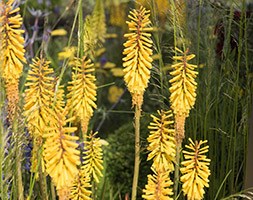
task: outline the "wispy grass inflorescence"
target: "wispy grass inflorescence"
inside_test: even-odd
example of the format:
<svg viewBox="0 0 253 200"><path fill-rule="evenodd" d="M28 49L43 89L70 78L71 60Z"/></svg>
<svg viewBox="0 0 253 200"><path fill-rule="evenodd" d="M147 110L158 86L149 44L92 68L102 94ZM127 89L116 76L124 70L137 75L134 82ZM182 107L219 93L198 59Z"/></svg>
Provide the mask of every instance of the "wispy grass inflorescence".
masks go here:
<svg viewBox="0 0 253 200"><path fill-rule="evenodd" d="M22 74L23 68L23 63L26 63L26 60L24 56L25 52L24 45L24 39L22 35L25 31L21 29L22 23L22 17L18 13L20 9L19 7L14 7L14 0L9 0L5 3L1 1L0 4L0 51L1 55L0 60L0 76L4 79L8 103L8 117L11 123L14 117L17 112L18 108L19 96L18 88L19 84L19 79Z"/></svg>
<svg viewBox="0 0 253 200"><path fill-rule="evenodd" d="M83 42L84 52L88 55L93 59L95 56L95 50L105 42L106 32L106 22L104 8L104 1L102 0L96 0L95 6L91 15L86 16L83 28Z"/></svg>
<svg viewBox="0 0 253 200"><path fill-rule="evenodd" d="M126 12L123 11L127 8L126 5L127 4L122 4L121 2L121 4L117 2L112 2L111 5L109 5L107 6L111 8L109 9L110 15L110 24L114 26L118 26L124 28L122 29L126 29L126 23L125 25L126 16Z"/></svg>
<svg viewBox="0 0 253 200"><path fill-rule="evenodd" d="M84 160L82 168L87 171L87 175L92 177L98 184L99 180L99 177L101 177L103 176L102 172L103 168L103 158L102 145L101 141L99 137L95 137L97 134L97 132L93 133L91 132L87 137L87 139L88 140L84 141L85 146L84 147L85 152L83 153L85 154L83 158Z"/></svg>
<svg viewBox="0 0 253 200"><path fill-rule="evenodd" d="M96 0L96 2L92 15L92 25L94 29L94 31L95 37L98 43L103 43L105 42L106 30L105 11L104 13L104 1L102 0Z"/></svg>
<svg viewBox="0 0 253 200"><path fill-rule="evenodd" d="M97 44L97 39L95 34L94 33L95 31L93 25L93 20L91 15L87 15L89 16L86 16L84 24L83 37L83 42L84 52L92 58L93 56L94 58L95 51Z"/></svg>
<svg viewBox="0 0 253 200"><path fill-rule="evenodd" d="M206 144L207 140L203 141L201 140L194 143L189 137L190 144L184 146L190 151L183 150L185 161L181 162L182 166L180 170L183 175L179 178L183 183L182 189L188 200L200 200L204 198L204 187L209 187L208 181L209 182L208 178L210 174L209 166L211 160L207 158L204 154L208 152L208 150L209 146L208 146L201 147L201 145Z"/></svg>
<svg viewBox="0 0 253 200"><path fill-rule="evenodd" d="M150 135L147 139L149 143L148 147L147 148L150 152L148 155L147 161L153 159L153 165L152 165L155 170L162 169L165 171L170 171L174 170L174 166L173 163L175 160L176 151L175 144L175 131L173 127L174 123L172 119L173 116L171 111L158 111L159 117L152 115L150 116L154 119L153 120L148 127L150 131Z"/></svg>
<svg viewBox="0 0 253 200"><path fill-rule="evenodd" d="M141 5L154 10L156 11L159 17L159 22L162 26L165 21L167 17L168 20L168 16L171 6L170 1L160 0L153 1L143 0L135 0L136 7L137 6ZM180 1L178 0L175 2Z"/></svg>
<svg viewBox="0 0 253 200"><path fill-rule="evenodd" d="M183 55L177 56L173 56L173 58L177 63L172 65L173 71L169 73L174 77L169 82L173 85L169 89L171 94L170 97L171 107L175 115L176 140L177 143L181 143L184 136L185 119L189 116L190 109L194 106L196 98L196 92L197 84L195 79L198 73L193 69L197 68L197 65L190 64L187 62L196 56L193 54L187 55L189 50L183 52L176 47L176 51L177 51Z"/></svg>
<svg viewBox="0 0 253 200"><path fill-rule="evenodd" d="M89 121L93 114L93 110L97 108L97 106L95 102L96 100L97 91L96 90L97 88L95 84L96 78L92 73L94 72L94 64L90 63L92 61L85 56L81 59L77 58L74 59L73 64L74 65L72 75L72 80L69 84L68 89L69 93L67 95L67 107L69 111L69 116L77 116L81 123L83 135L87 133Z"/></svg>
<svg viewBox="0 0 253 200"><path fill-rule="evenodd" d="M131 21L127 21L130 33L123 35L128 39L124 44L125 49L122 54L126 56L123 59L123 65L125 74L124 79L127 86L132 96L132 106L136 105L140 108L143 103L143 95L146 88L147 88L150 77L150 70L152 67L151 63L153 59L151 58L152 54L152 46L153 42L150 38L152 34L148 33L154 29L149 25L151 25L151 21L149 20L150 12L143 7L137 10L133 9L128 16Z"/></svg>

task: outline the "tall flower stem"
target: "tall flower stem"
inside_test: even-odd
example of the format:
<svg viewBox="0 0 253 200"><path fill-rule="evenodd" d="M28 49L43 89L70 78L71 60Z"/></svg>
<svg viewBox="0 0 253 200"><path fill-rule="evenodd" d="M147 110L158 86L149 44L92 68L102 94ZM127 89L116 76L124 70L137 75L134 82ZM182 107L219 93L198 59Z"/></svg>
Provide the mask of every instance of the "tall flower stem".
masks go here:
<svg viewBox="0 0 253 200"><path fill-rule="evenodd" d="M43 172L41 163L40 161L39 168L39 177L40 187L42 198L44 200L48 200L47 187L46 176L45 172ZM41 156L39 159L43 159Z"/></svg>
<svg viewBox="0 0 253 200"><path fill-rule="evenodd" d="M179 173L180 165L179 167L180 159L180 154L182 143L178 143L176 146L176 162L174 176L174 199L177 199L178 191L179 180L180 176Z"/></svg>
<svg viewBox="0 0 253 200"><path fill-rule="evenodd" d="M56 196L55 189L53 182L51 181L50 185L51 191L51 198L52 200L56 200Z"/></svg>
<svg viewBox="0 0 253 200"><path fill-rule="evenodd" d="M24 191L22 179L22 170L21 166L22 158L22 151L21 151L19 143L21 138L20 137L17 133L18 133L18 125L16 120L14 117L13 126L13 133L14 133L16 137L15 146L15 151L16 157L15 161L16 161L15 165L16 177L17 178L16 181L18 192L18 200L24 200Z"/></svg>
<svg viewBox="0 0 253 200"><path fill-rule="evenodd" d="M18 158L20 158L20 151L17 152L18 156L17 155L18 162L17 160L16 166L18 181L17 179L18 185L18 200L24 200L24 189L22 179L21 163L21 159L20 161Z"/></svg>
<svg viewBox="0 0 253 200"><path fill-rule="evenodd" d="M177 63L172 65L173 71L169 73L174 77L169 81L172 85L169 89L171 93L170 97L171 107L175 115L175 128L176 150L176 163L174 181L174 194L175 200L178 193L179 173L180 153L182 142L185 136L185 121L189 114L192 107L194 106L196 98L196 94L197 84L195 80L196 76L197 76L198 72L194 71L197 67L197 65L189 64L191 63L187 63L196 56L193 54L188 55L189 49L184 52L177 48L175 50L179 52L182 56L173 56L173 60L177 61Z"/></svg>
<svg viewBox="0 0 253 200"><path fill-rule="evenodd" d="M137 193L138 181L139 174L140 156L140 124L141 110L140 106L136 105L135 108L135 155L134 172L132 188L132 200L136 200Z"/></svg>
<svg viewBox="0 0 253 200"><path fill-rule="evenodd" d="M20 153L21 155L21 151L18 151L18 157L16 165L17 175L18 181L17 179L18 185L18 200L24 200L24 193L23 195L24 190L22 180L22 175L21 164L21 160L19 158L21 157Z"/></svg>
<svg viewBox="0 0 253 200"><path fill-rule="evenodd" d="M3 163L4 159L5 145L5 135L6 135L4 131L3 117L3 113L4 95L4 87L2 79L0 78L0 112L0 199L3 199L5 195L3 194L5 193L4 186L4 182L2 177L3 177L4 172Z"/></svg>
<svg viewBox="0 0 253 200"><path fill-rule="evenodd" d="M123 44L125 48L123 52L124 57L123 62L124 79L128 89L131 94L132 98L132 106L135 107L135 156L134 173L132 189L132 200L136 200L137 192L140 158L140 124L141 106L143 103L143 96L146 88L147 88L150 77L150 69L152 68L152 64L153 59L151 57L153 53L152 48L153 41L151 39L151 33L148 33L154 29L150 27L151 23L149 19L150 14L150 10L146 10L144 7L140 7L140 9L136 10L132 10L129 15L130 21L125 22L128 24L130 34L129 32L123 36L128 38L126 42Z"/></svg>
<svg viewBox="0 0 253 200"><path fill-rule="evenodd" d="M176 115L175 118L175 130L176 148L176 163L175 167L174 182L174 199L178 199L177 198L179 187L180 173L179 175L180 167L180 157L182 146L182 142L185 136L185 116L180 116Z"/></svg>

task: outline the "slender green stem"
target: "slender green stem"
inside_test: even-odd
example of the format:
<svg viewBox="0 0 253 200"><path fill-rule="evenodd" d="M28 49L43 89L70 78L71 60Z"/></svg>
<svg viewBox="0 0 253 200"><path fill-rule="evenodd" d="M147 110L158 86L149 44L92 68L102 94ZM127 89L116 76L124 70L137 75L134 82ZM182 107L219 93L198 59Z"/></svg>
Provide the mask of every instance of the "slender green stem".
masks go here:
<svg viewBox="0 0 253 200"><path fill-rule="evenodd" d="M76 23L78 18L79 13L80 12L76 12L73 23L71 30L70 35L67 46L68 48L71 44L71 43L73 36ZM61 72L60 73L59 78L56 85L56 93L58 90L58 88L61 82L65 71L67 67L67 60L64 60L64 61ZM77 11L79 11L81 6L82 1L80 0L78 2L78 4Z"/></svg>
<svg viewBox="0 0 253 200"><path fill-rule="evenodd" d="M243 37L243 31L244 33L243 26L243 15L245 14L242 14L240 18L239 29L239 38L238 47L237 64L237 68L235 78L235 91L234 100L233 115L234 123L232 123L231 132L233 132L233 152L232 165L232 169L233 169L231 173L232 179L230 186L231 187L231 191L234 191L235 187L235 181L236 173L239 169L236 167L240 167L234 163L240 163L240 161L236 159L238 159L237 152L236 147L237 149L237 142L238 136L237 131L238 113L239 89L237 88L240 88L239 79L240 66L242 58ZM244 8L242 8L242 13L244 13Z"/></svg>
<svg viewBox="0 0 253 200"><path fill-rule="evenodd" d="M36 167L36 171L35 173L31 173L30 179L29 190L29 197L28 195L27 200L30 200L32 196L33 192L33 190L35 183L36 179L36 175L39 170L39 166L41 165L41 159L39 159L40 158L39 155L41 155L42 148L40 148L37 152L38 162L37 166Z"/></svg>
<svg viewBox="0 0 253 200"><path fill-rule="evenodd" d="M34 186L36 178L35 174L33 173L31 173L30 179L29 190L29 194L27 198L27 200L30 200L32 196Z"/></svg>
<svg viewBox="0 0 253 200"><path fill-rule="evenodd" d="M55 188L53 183L51 180L51 194L52 200L56 200Z"/></svg>
<svg viewBox="0 0 253 200"><path fill-rule="evenodd" d="M176 149L176 163L175 167L174 180L174 199L176 199L178 194L179 176L180 177L179 173L180 163L180 154L182 143L178 143L180 144L177 144Z"/></svg>
<svg viewBox="0 0 253 200"><path fill-rule="evenodd" d="M161 40L162 36L161 33L157 32L154 32L153 35L155 46L155 48L159 56L159 61L158 59L159 66L159 70L160 86L161 90L160 91L163 98L164 95L164 87L165 89L164 82L164 73L163 68L164 70L164 64L162 56ZM152 20L152 24L154 24L154 26L158 27L160 26L159 21L157 15L157 5L155 0L152 0L152 15L150 15L154 18ZM164 108L164 103L162 106L163 110Z"/></svg>
<svg viewBox="0 0 253 200"><path fill-rule="evenodd" d="M24 191L22 179L22 175L21 162L20 157L21 159L21 151L18 151L17 156L16 167L17 175L18 195L18 200L24 200L24 193L23 193Z"/></svg>
<svg viewBox="0 0 253 200"><path fill-rule="evenodd" d="M170 2L172 6L173 12L173 17L172 22L173 20L173 29L174 43L174 50L177 46L177 32L176 21L176 17L175 8L176 10L174 0L171 0ZM175 53L176 55L176 50Z"/></svg>
<svg viewBox="0 0 253 200"><path fill-rule="evenodd" d="M40 163L39 168L39 176L40 188L42 196L42 199L44 200L48 200L47 187L46 176L44 172L42 170L42 166ZM38 158L41 159L43 158Z"/></svg>
<svg viewBox="0 0 253 200"><path fill-rule="evenodd" d="M219 194L227 179L232 171L233 170L230 170L225 177L222 182L218 190L214 199L215 200L218 198Z"/></svg>
<svg viewBox="0 0 253 200"><path fill-rule="evenodd" d="M4 125L2 119L0 119L0 199L3 199L4 197L4 184L3 175L4 171L3 167L4 159L4 154L5 142ZM4 91L3 84L2 85L2 80L0 79L0 111L0 116L2 116L2 112L4 100L3 96L4 96L2 91Z"/></svg>
<svg viewBox="0 0 253 200"><path fill-rule="evenodd" d="M228 57L230 50L230 46L231 32L233 19L233 15L234 9L232 5L230 7L229 19L228 22L228 26L227 30L226 39L224 45L224 49L226 57L226 62L228 62L229 56ZM228 147L228 152L230 152L227 158L226 171L227 173L231 168L232 165L233 167L233 147L234 139L233 134L234 134L233 130L234 126L234 121L232 121L231 126L231 135ZM232 170L232 175L230 176L228 182L230 182L228 183L230 192L233 186L233 172ZM233 108L232 115L232 119L234 119L234 106ZM225 194L227 188L224 187L223 192L223 194ZM226 67L226 65L223 66Z"/></svg>
<svg viewBox="0 0 253 200"><path fill-rule="evenodd" d="M91 179L91 186L92 184L91 191L92 191L91 196L93 200L95 200L95 184L93 176Z"/></svg>
<svg viewBox="0 0 253 200"><path fill-rule="evenodd" d="M22 152L19 145L21 137L22 136L18 135L18 125L17 118L15 115L13 123L13 134L15 134L16 141L15 142L15 153L16 157L15 162L16 160L15 164L16 180L16 182L18 194L18 200L24 200L24 191L22 179L22 170L21 166L22 158Z"/></svg>
<svg viewBox="0 0 253 200"><path fill-rule="evenodd" d="M140 122L141 110L140 106L137 106L136 104L135 109L135 157L134 170L134 174L132 188L132 196L131 200L136 200L137 195L138 179L139 174L140 156Z"/></svg>
<svg viewBox="0 0 253 200"><path fill-rule="evenodd" d="M79 11L78 22L78 48L77 52L78 50L77 55L81 58L82 58L84 53L83 42L83 23L84 25L83 18L82 4L82 0L80 0L79 4L81 5L78 7Z"/></svg>
<svg viewBox="0 0 253 200"><path fill-rule="evenodd" d="M246 90L247 98L246 102L247 108L248 122L246 122L250 125L250 129L245 131L248 134L245 134L244 139L244 146L246 147L244 153L246 158L247 158L245 170L246 172L244 178L245 181L244 188L247 188L249 184L247 180L249 180L251 179L249 175L252 171L251 169L252 165L248 163L250 163L253 162L252 156L252 151L250 151L250 143L252 136L250 137L251 134L253 134L253 127L251 123L252 120L253 122L253 112L251 111L252 113L250 118L250 112L251 108L250 106L252 101L251 100L251 95L250 97L251 92L250 81L249 61L248 50L249 52L248 45L248 34L247 29L248 31L248 26L247 17L245 13L244 15L244 31L245 29L244 38L245 63L246 75ZM247 1L243 0L243 6L245 7L246 2ZM245 10L245 9L246 8L242 9Z"/></svg>
<svg viewBox="0 0 253 200"><path fill-rule="evenodd" d="M197 34L197 65L199 65L200 53L200 43L201 39L200 35L201 29L201 12L202 4L202 0L199 0L199 8L200 6L198 13L198 23L197 27L198 25L197 31L198 29Z"/></svg>

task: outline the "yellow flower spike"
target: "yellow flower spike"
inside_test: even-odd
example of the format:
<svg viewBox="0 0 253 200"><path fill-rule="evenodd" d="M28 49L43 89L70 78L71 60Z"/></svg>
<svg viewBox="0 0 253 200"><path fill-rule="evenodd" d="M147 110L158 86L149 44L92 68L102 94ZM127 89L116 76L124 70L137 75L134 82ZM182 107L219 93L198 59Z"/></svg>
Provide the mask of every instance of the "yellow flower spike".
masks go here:
<svg viewBox="0 0 253 200"><path fill-rule="evenodd" d="M28 130L33 139L33 146L31 162L31 172L34 172L36 177L38 172L38 163L40 163L42 167L42 171L44 172L45 168L43 159L37 160L41 158L39 151L42 146L43 142L43 137L45 133L45 129L50 125L57 123L57 119L55 115L54 104L54 88L55 82L53 76L54 70L48 66L51 63L43 58L35 58L30 66L31 68L28 72L27 81L25 85L27 87L25 90L25 102L23 115L26 117Z"/></svg>
<svg viewBox="0 0 253 200"><path fill-rule="evenodd" d="M172 188L170 188L173 184L173 183L170 179L169 171L164 171L160 170L159 169L157 173L154 169L154 175L148 175L148 183L143 190L143 193L142 198L148 200L172 200L174 199L169 196L173 195L173 191Z"/></svg>
<svg viewBox="0 0 253 200"><path fill-rule="evenodd" d="M194 106L196 97L196 92L197 84L195 80L195 79L197 75L199 73L193 70L198 67L195 65L190 64L187 62L195 57L195 54L187 55L188 51L187 51L181 56L175 56L172 58L176 61L182 61L180 62L172 65L173 71L169 73L174 77L169 82L173 85L170 87L171 97L170 95L170 100L172 104L171 106L175 114L184 115L187 117L189 115L190 109Z"/></svg>
<svg viewBox="0 0 253 200"><path fill-rule="evenodd" d="M174 170L174 166L173 163L175 160L176 151L175 144L175 131L173 127L174 122L172 119L172 112L170 111L158 111L159 117L157 117L152 115L150 116L154 119L153 120L148 127L150 131L150 135L147 139L149 143L148 147L147 148L150 152L148 156L147 160L149 160L153 159L153 164L152 166L155 170L162 169L165 171L170 171Z"/></svg>
<svg viewBox="0 0 253 200"><path fill-rule="evenodd" d="M77 150L78 144L75 142L80 138L72 135L77 129L76 127L71 127L67 126L67 122L74 120L74 117L66 119L66 109L63 109L64 105L64 98L63 100L64 91L61 86L60 86L56 92L56 96L54 98L54 105L51 110L53 111L54 115L51 122L45 127L43 136L45 139L43 154L44 162L45 160L46 171L50 176L56 188L60 198L64 193L69 192L69 189L78 173L78 169L77 166L81 164L80 159L80 152L81 151Z"/></svg>
<svg viewBox="0 0 253 200"><path fill-rule="evenodd" d="M90 177L85 169L81 168L80 170L79 168L79 172L72 185L70 189L70 194L69 198L75 200L91 200L91 190Z"/></svg>
<svg viewBox="0 0 253 200"><path fill-rule="evenodd" d="M21 75L23 70L23 64L21 63L26 63L26 60L24 56L25 51L24 48L24 39L22 36L25 30L21 30L22 18L20 14L17 14L20 8L14 8L13 5L14 1L9 0L6 4L2 3L1 2L0 21L1 26L0 29L0 51L1 55L0 62L0 73L2 77L6 80L10 79L11 80L17 81Z"/></svg>
<svg viewBox="0 0 253 200"><path fill-rule="evenodd" d="M26 60L24 56L25 51L24 48L24 39L22 36L25 30L21 30L22 22L22 17L18 13L20 9L19 7L15 8L13 6L14 1L10 0L5 3L1 1L0 6L0 55L1 53L0 62L0 76L4 79L8 104L8 118L11 124L18 110L19 94L18 86L19 84L19 79L22 73L23 69L23 63L26 63Z"/></svg>
<svg viewBox="0 0 253 200"><path fill-rule="evenodd" d="M97 88L95 84L96 79L94 75L93 76L94 69L95 71L94 66L91 62L89 58L88 60L85 55L82 59L76 58L75 58L73 63L74 65L72 75L72 80L69 84L68 89L69 93L67 95L67 108L70 116L74 115L78 117L81 122L81 123L83 134L87 134L88 125L89 121L93 114L93 110L97 108L95 101L96 101L96 97L97 93L96 90Z"/></svg>
<svg viewBox="0 0 253 200"><path fill-rule="evenodd" d="M146 88L147 88L150 77L150 70L152 67L151 63L153 59L151 58L152 54L152 46L153 42L150 38L151 34L147 33L153 29L150 28L151 22L149 19L150 11L145 9L146 8L142 7L137 10L132 10L128 16L131 21L127 21L128 26L130 33L125 34L124 37L127 37L127 41L123 44L125 48L123 52L124 57L123 60L124 73L125 73L124 79L128 89L132 96L132 106L136 105L140 108L143 102L143 95Z"/></svg>
<svg viewBox="0 0 253 200"><path fill-rule="evenodd" d="M99 181L99 177L101 177L103 176L102 172L103 168L103 160L102 158L103 154L102 149L102 145L99 138L94 137L96 136L97 132L93 133L91 131L90 135L87 136L87 140L85 142L84 140L85 147L84 145L85 155L83 158L84 160L83 164L85 164L82 166L83 170L87 170L88 175L92 177L98 184Z"/></svg>
<svg viewBox="0 0 253 200"><path fill-rule="evenodd" d="M59 191L65 188L69 188L74 180L78 172L77 166L80 165L80 151L76 149L79 145L75 142L79 137L70 135L69 134L77 130L75 127L66 127L66 120L62 113L57 113L58 119L58 124L45 129L46 133L44 136L46 140L44 144L44 148L43 155L45 161L46 171L51 177L54 184Z"/></svg>
<svg viewBox="0 0 253 200"><path fill-rule="evenodd" d="M43 135L43 130L44 132L45 127L49 121L52 121L52 115L50 118L50 113L52 113L51 108L53 103L54 93L54 78L52 77L54 72L52 68L49 67L50 62L45 60L44 58L40 59L36 58L30 66L32 68L28 72L27 81L25 85L27 87L25 91L25 95L24 116L27 117L27 121L29 133L35 138Z"/></svg>
<svg viewBox="0 0 253 200"><path fill-rule="evenodd" d="M200 200L204 198L205 190L204 192L204 187L209 187L208 180L209 175L211 174L209 168L210 162L211 160L207 158L204 154L208 152L208 150L209 146L200 147L202 146L200 145L206 144L208 140L202 141L197 141L194 143L189 137L190 144L185 146L188 150L189 151L183 150L185 161L181 162L182 166L180 170L182 174L183 175L179 178L183 183L182 189L185 195L187 195L187 199L192 200Z"/></svg>
<svg viewBox="0 0 253 200"><path fill-rule="evenodd" d="M196 56L193 54L188 55L188 48L185 53L177 48L175 50L184 55L177 56L173 56L173 59L178 62L172 65L173 71L169 73L174 77L170 80L171 86L169 89L171 94L170 97L171 107L175 115L176 138L177 143L181 143L181 142L184 137L184 126L186 117L188 117L190 110L194 106L196 98L196 92L197 84L195 79L198 73L193 69L197 68L197 65L190 64L187 62Z"/></svg>

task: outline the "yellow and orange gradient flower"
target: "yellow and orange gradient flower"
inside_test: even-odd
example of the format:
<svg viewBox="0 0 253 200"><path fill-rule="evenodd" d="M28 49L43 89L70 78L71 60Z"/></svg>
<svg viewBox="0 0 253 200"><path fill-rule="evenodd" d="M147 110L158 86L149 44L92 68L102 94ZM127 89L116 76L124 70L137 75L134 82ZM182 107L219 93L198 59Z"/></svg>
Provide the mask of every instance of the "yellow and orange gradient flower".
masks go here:
<svg viewBox="0 0 253 200"><path fill-rule="evenodd" d="M124 44L125 48L123 52L124 57L123 60L124 73L125 73L124 79L128 89L132 96L132 106L136 105L141 108L143 101L143 95L146 88L147 88L150 77L150 70L152 66L151 62L154 60L151 57L153 52L152 51L152 46L153 42L150 38L152 34L148 33L154 29L151 27L151 21L149 20L150 12L143 7L139 7L141 8L137 10L133 9L128 16L131 21L127 21L128 26L130 33L123 35L128 39Z"/></svg>
<svg viewBox="0 0 253 200"><path fill-rule="evenodd" d="M54 185L55 185L60 199L65 199L64 196L69 194L72 184L79 171L77 166L81 164L80 157L80 150L77 149L78 145L77 140L79 140L79 137L74 135L74 133L77 129L76 127L72 127L67 124L73 121L76 117L66 118L67 112L64 101L64 91L60 85L57 90L55 96L53 105L51 108L54 114L51 119L52 119L45 128L43 136L45 140L43 147L43 156L45 163L46 171L50 176Z"/></svg>
<svg viewBox="0 0 253 200"><path fill-rule="evenodd" d="M171 111L165 111L161 110L163 111L158 111L159 117L152 115L153 120L148 127L150 131L150 135L147 139L149 144L147 148L150 152L148 156L147 160L153 160L153 164L152 164L151 168L154 173L153 175L148 175L148 182L143 191L144 194L141 196L145 199L166 199L170 200L173 198L169 197L174 194L171 188L173 183L170 179L170 172L174 170L174 166L173 163L175 160L176 153L175 138L174 122L172 119L173 116Z"/></svg>
<svg viewBox="0 0 253 200"><path fill-rule="evenodd" d="M175 160L176 151L175 142L175 131L173 125L174 125L174 121L172 119L173 116L171 111L158 111L159 116L157 117L153 115L150 116L154 119L153 120L148 127L150 131L150 135L147 139L149 144L147 148L150 152L148 155L147 161L153 159L153 164L152 166L155 170L162 169L165 171L173 171L174 167L173 163Z"/></svg>
<svg viewBox="0 0 253 200"><path fill-rule="evenodd" d="M0 3L0 55L1 53L0 60L0 76L4 79L7 97L8 103L8 118L10 122L12 122L18 110L19 94L18 85L19 87L19 79L22 73L23 69L23 63L26 63L26 60L24 56L25 52L24 47L24 39L22 35L25 31L21 29L22 23L22 17L18 13L20 9L19 7L14 7L14 0L10 0L5 3L2 0Z"/></svg>
<svg viewBox="0 0 253 200"><path fill-rule="evenodd" d="M54 92L54 80L53 73L54 73L53 69L49 67L50 62L43 58L35 58L30 66L32 68L28 72L27 81L25 85L27 87L25 91L25 95L24 116L27 117L27 123L29 132L35 139L39 136L43 137L43 132L49 121L53 122L52 121L52 117L50 117L50 113L52 116L52 111L50 110L53 104Z"/></svg>
<svg viewBox="0 0 253 200"><path fill-rule="evenodd" d="M43 156L45 161L46 171L50 176L58 192L65 190L70 190L71 185L78 173L78 169L77 166L80 165L80 152L81 151L77 150L78 144L75 142L80 138L70 134L74 132L78 129L75 127L70 127L66 126L67 122L72 121L74 118L65 119L65 113L57 113L58 119L58 123L54 126L49 127L45 129L46 133L45 132L44 136L46 140L44 146Z"/></svg>
<svg viewBox="0 0 253 200"><path fill-rule="evenodd" d="M185 146L188 150L189 151L183 150L185 161L181 162L182 166L180 170L182 174L180 178L183 184L182 189L188 200L200 200L204 198L204 187L209 187L208 180L209 175L211 174L209 169L210 161L212 161L206 157L208 156L205 155L208 151L209 146L200 147L208 142L206 141L208 140L203 141L201 140L194 143L189 137L190 144Z"/></svg>
<svg viewBox="0 0 253 200"><path fill-rule="evenodd" d="M0 25L1 23L0 31L0 35L1 43L0 47L1 57L1 64L0 69L2 77L6 80L9 79L19 79L22 73L23 69L23 63L26 63L26 60L24 56L25 51L24 48L24 39L22 35L25 31L21 29L22 23L22 17L18 13L20 9L19 7L15 8L13 6L14 0L9 0L6 4L0 3L1 7L0 12L1 16L0 17Z"/></svg>
<svg viewBox="0 0 253 200"><path fill-rule="evenodd" d="M160 171L160 169L157 173L154 169L154 174L152 175L148 175L148 183L143 190L143 193L142 198L148 200L170 200L174 199L170 196L173 195L173 191L171 187L173 184L173 183L170 179L170 172L168 171Z"/></svg>
<svg viewBox="0 0 253 200"><path fill-rule="evenodd" d="M103 176L102 172L103 168L103 155L101 139L98 137L96 137L96 136L98 132L93 133L92 131L87 137L87 139L88 140L84 141L85 145L84 150L85 150L83 160L84 158L83 167L82 165L83 170L86 170L88 176L89 176L94 179L98 184L99 182L99 178Z"/></svg>
<svg viewBox="0 0 253 200"><path fill-rule="evenodd" d="M197 76L198 72L194 71L197 67L197 65L187 63L196 56L193 54L188 55L189 50L188 49L184 52L176 48L176 49L181 55L177 56L173 56L173 59L178 62L172 65L173 71L169 73L174 77L169 81L171 83L171 87L169 89L171 94L170 97L171 107L175 115L176 139L177 142L181 142L184 137L184 132L185 120L189 115L190 110L194 106L196 98L196 94L197 84L195 80L196 76Z"/></svg>
<svg viewBox="0 0 253 200"><path fill-rule="evenodd" d="M74 181L72 186L71 186L69 198L75 200L92 200L91 196L90 198L92 191L91 193L91 188L92 186L90 182L90 177L88 174L86 169L80 167L79 172Z"/></svg>
<svg viewBox="0 0 253 200"><path fill-rule="evenodd" d="M95 69L93 63L90 62L92 61L85 56L81 59L75 58L72 64L74 64L72 75L72 81L69 82L68 90L69 92L67 95L68 100L67 103L67 107L69 111L69 116L77 116L81 123L83 135L87 133L89 121L92 116L94 111L97 107L96 102L95 104L97 92L96 90L97 88L95 84L96 79L93 73Z"/></svg>

